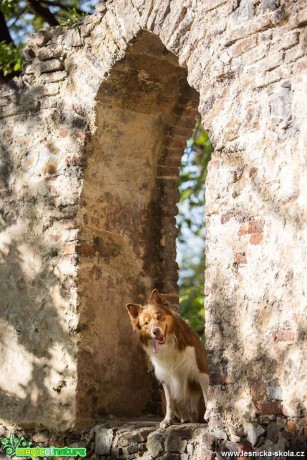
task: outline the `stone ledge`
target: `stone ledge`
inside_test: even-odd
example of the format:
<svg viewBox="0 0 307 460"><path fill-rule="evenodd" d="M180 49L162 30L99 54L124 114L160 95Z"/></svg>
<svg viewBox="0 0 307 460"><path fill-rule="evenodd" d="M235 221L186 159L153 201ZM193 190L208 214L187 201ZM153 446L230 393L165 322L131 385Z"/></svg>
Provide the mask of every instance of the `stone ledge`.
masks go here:
<svg viewBox="0 0 307 460"><path fill-rule="evenodd" d="M181 424L173 425L164 430L159 428L159 422L157 419L149 418L145 420L135 420L131 421L125 420L108 421L100 425L95 428L95 451L97 460L134 459L151 460L174 459L183 460L211 458L214 439L209 435L207 426L204 424Z"/></svg>

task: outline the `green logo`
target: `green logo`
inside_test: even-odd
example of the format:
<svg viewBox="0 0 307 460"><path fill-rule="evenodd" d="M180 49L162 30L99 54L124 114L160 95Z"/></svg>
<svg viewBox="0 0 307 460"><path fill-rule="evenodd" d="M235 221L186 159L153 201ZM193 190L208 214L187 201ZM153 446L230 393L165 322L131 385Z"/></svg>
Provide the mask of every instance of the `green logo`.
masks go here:
<svg viewBox="0 0 307 460"><path fill-rule="evenodd" d="M41 446L31 447L32 443L25 440L24 436L17 438L10 434L9 438L4 437L1 441L2 449L5 453L11 457L13 456L20 457L32 457L30 458L43 457L85 457L87 449L82 447L75 447L71 448L66 446L64 447L39 447Z"/></svg>
<svg viewBox="0 0 307 460"><path fill-rule="evenodd" d="M1 441L2 447L2 449L5 453L11 457L15 455L16 455L16 449L19 447L25 448L27 447L29 448L32 444L32 442L27 442L24 437L25 436L21 436L21 438L15 438L11 433L9 438L4 437Z"/></svg>

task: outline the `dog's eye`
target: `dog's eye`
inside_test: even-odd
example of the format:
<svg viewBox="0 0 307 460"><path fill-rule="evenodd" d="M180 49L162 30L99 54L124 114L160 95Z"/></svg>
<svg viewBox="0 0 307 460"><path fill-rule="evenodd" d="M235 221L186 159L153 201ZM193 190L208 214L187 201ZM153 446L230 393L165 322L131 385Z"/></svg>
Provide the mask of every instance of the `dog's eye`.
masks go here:
<svg viewBox="0 0 307 460"><path fill-rule="evenodd" d="M148 325L148 321L144 322L143 326L144 325Z"/></svg>
<svg viewBox="0 0 307 460"><path fill-rule="evenodd" d="M162 319L162 315L160 314L159 313L156 317L157 320L161 320Z"/></svg>

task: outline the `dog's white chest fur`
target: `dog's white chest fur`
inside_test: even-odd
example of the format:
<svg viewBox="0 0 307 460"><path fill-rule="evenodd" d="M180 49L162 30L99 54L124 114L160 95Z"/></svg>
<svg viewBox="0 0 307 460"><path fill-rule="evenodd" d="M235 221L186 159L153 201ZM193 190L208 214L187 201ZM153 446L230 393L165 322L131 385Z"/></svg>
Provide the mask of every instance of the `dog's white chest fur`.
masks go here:
<svg viewBox="0 0 307 460"><path fill-rule="evenodd" d="M184 350L180 351L175 347L175 343L173 342L160 346L157 353L153 352L150 346L145 347L148 354L154 367L156 376L159 381L167 385L173 398L174 399L180 401L186 400L188 396L187 392L188 388L188 380L198 382L200 372L197 365L195 352L195 348L190 346L186 347Z"/></svg>

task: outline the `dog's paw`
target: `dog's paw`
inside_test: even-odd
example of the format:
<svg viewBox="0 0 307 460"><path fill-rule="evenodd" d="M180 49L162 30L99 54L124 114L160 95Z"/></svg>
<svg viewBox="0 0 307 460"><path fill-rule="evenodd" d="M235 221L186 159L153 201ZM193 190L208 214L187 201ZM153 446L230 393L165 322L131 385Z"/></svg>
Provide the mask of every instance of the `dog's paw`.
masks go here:
<svg viewBox="0 0 307 460"><path fill-rule="evenodd" d="M185 418L181 418L180 421L180 423L185 424L185 423L189 423L189 419Z"/></svg>
<svg viewBox="0 0 307 460"><path fill-rule="evenodd" d="M161 429L165 429L169 426L172 425L173 421L172 419L165 419L160 423L160 427Z"/></svg>

